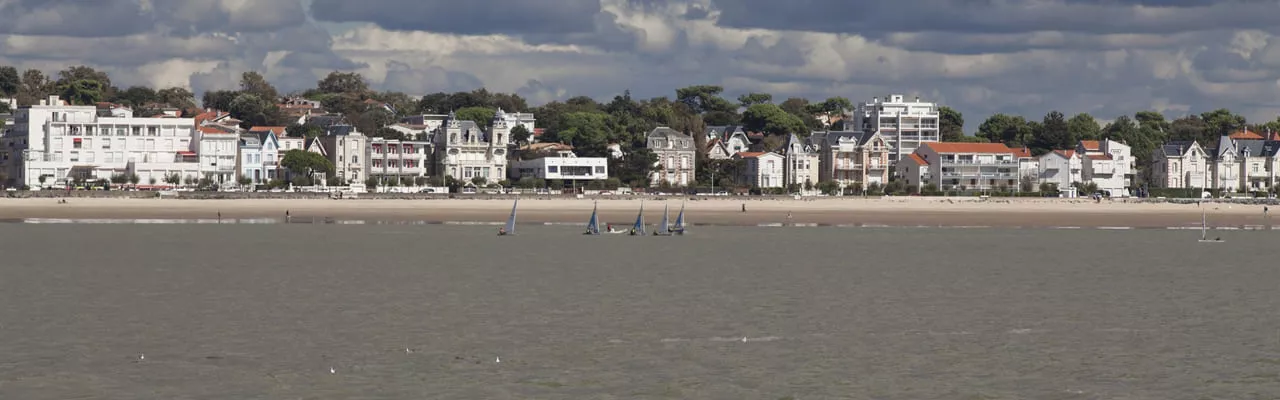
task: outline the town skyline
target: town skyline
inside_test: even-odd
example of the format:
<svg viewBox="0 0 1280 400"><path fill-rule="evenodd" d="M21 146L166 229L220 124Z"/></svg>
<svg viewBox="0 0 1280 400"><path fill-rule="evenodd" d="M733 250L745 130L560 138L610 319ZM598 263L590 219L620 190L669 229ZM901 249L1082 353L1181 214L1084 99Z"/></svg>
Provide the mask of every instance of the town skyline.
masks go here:
<svg viewBox="0 0 1280 400"><path fill-rule="evenodd" d="M833 7L823 2L784 5L741 1L571 1L544 8L536 1L481 2L456 10L434 1L381 1L354 8L333 0L261 2L205 1L148 2L121 0L48 5L30 1L6 2L0 9L17 22L0 29L6 45L0 64L52 73L71 65L88 65L111 75L116 86L186 87L199 99L205 91L236 88L241 72L258 70L283 93L308 88L330 70L353 71L368 78L373 89L401 91L413 95L478 89L521 94L534 106L583 94L603 102L629 88L634 98L670 97L674 89L699 84L723 85L727 99L754 92L818 100L841 95L856 103L895 92L952 107L968 116L965 131L972 134L984 117L1001 112L1035 119L1052 109L1071 115L1087 111L1104 123L1118 116L1153 110L1172 118L1227 108L1259 123L1276 119L1280 94L1274 87L1280 47L1264 19L1266 5L1228 1L1207 6L1151 5L1141 2L1015 2L1002 5L922 5L908 25L889 7L867 4L854 13L814 13L813 8ZM83 19L94 24L67 23Z"/></svg>

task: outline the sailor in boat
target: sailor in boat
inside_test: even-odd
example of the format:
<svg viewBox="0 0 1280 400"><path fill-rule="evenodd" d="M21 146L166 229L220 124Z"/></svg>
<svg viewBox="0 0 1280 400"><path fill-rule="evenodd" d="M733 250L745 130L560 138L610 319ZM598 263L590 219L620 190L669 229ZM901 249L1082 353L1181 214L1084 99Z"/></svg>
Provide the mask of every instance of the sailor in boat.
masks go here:
<svg viewBox="0 0 1280 400"><path fill-rule="evenodd" d="M614 232L614 231L611 224L606 224L606 230L609 232Z"/></svg>
<svg viewBox="0 0 1280 400"><path fill-rule="evenodd" d="M634 227L630 229L629 235L633 236L637 235L637 232L635 228Z"/></svg>
<svg viewBox="0 0 1280 400"><path fill-rule="evenodd" d="M500 227L498 231L498 235L501 236L507 235L507 231L506 231L505 227Z"/></svg>

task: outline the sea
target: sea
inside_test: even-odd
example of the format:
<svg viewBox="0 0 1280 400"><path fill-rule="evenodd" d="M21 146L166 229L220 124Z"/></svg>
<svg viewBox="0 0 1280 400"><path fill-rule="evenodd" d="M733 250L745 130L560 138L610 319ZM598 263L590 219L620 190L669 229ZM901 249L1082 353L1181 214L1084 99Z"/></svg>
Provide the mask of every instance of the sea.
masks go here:
<svg viewBox="0 0 1280 400"><path fill-rule="evenodd" d="M1199 230L1076 230L971 228L696 227L677 237L583 236L581 226L521 226L516 236L496 237L496 226L339 224L71 224L0 224L0 399L1100 399L1274 399L1280 396L1280 269L1275 231L1211 231L1222 243L1199 243Z"/></svg>

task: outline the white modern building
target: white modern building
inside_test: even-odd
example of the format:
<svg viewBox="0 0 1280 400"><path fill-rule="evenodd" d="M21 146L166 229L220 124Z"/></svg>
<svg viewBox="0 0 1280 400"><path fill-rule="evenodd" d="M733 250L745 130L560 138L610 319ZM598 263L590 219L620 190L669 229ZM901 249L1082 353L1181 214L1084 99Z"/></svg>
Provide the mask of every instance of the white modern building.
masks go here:
<svg viewBox="0 0 1280 400"><path fill-rule="evenodd" d="M511 166L510 179L515 180L526 177L548 180L562 180L566 182L576 182L608 179L608 159L603 157L577 157L573 152L563 151L551 156L533 159L514 161Z"/></svg>
<svg viewBox="0 0 1280 400"><path fill-rule="evenodd" d="M0 140L0 169L6 181L13 185L44 186L63 186L78 178L86 180L109 179L114 175L138 175L140 184L164 184L164 177L176 174L182 177L199 178L202 167L196 159L195 122L189 118L134 118L131 114L120 116L99 116L95 106L70 106L56 96L50 96L39 104L14 110L14 119ZM234 167L235 149L234 145L228 149Z"/></svg>
<svg viewBox="0 0 1280 400"><path fill-rule="evenodd" d="M369 173L372 178L378 179L383 182L392 181L402 184L412 183L416 178L430 175L430 157L433 152L431 142L413 141L389 140L382 138L370 138L368 144Z"/></svg>
<svg viewBox="0 0 1280 400"><path fill-rule="evenodd" d="M846 130L870 133L879 133L889 146L889 161L893 163L911 154L925 143L936 142L940 140L938 104L928 102L921 102L918 97L913 101L904 100L904 95L889 95L883 100L877 97L871 101L858 104L853 112L852 123L846 125Z"/></svg>
<svg viewBox="0 0 1280 400"><path fill-rule="evenodd" d="M1127 197L1129 193L1130 183L1133 176L1134 160L1130 153L1130 147L1122 143L1111 140L1094 141L1090 140L1081 140L1077 146L1076 151L1081 157L1084 181L1095 184L1098 190L1115 197Z"/></svg>
<svg viewBox="0 0 1280 400"><path fill-rule="evenodd" d="M208 179L219 185L235 183L239 174L237 159L239 152L240 139L238 134L230 133L214 128L200 125L197 129L197 152L200 163L200 177Z"/></svg>
<svg viewBox="0 0 1280 400"><path fill-rule="evenodd" d="M743 160L743 169L738 179L739 183L755 188L782 188L784 184L784 169L785 159L782 155L772 152L741 152L736 154L734 158Z"/></svg>
<svg viewBox="0 0 1280 400"><path fill-rule="evenodd" d="M1019 174L1018 168L1019 164L1013 150L1001 143L961 143L935 142L923 144L915 153L928 164L929 170L928 175L936 179L940 190L948 191L953 190L966 191L1015 190Z"/></svg>
<svg viewBox="0 0 1280 400"><path fill-rule="evenodd" d="M472 182L478 178L482 178L487 182L497 182L506 176L507 160L507 145L510 139L509 134L511 127L505 115L500 112L495 114L490 132L485 132L475 122L467 120L459 120L453 112L448 115L440 132L435 135L433 146L435 153L435 173L440 176L451 177L462 183Z"/></svg>

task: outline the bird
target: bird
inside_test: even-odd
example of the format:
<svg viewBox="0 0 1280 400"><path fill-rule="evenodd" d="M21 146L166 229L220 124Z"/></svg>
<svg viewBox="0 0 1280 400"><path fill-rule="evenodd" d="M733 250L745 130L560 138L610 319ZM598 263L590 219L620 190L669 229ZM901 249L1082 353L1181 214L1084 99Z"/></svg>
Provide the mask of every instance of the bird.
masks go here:
<svg viewBox="0 0 1280 400"><path fill-rule="evenodd" d="M748 338L744 336L742 339L742 342L745 343L748 341Z"/></svg>
<svg viewBox="0 0 1280 400"><path fill-rule="evenodd" d="M411 349L406 347L404 350L406 354L408 354L412 353L412 351Z"/></svg>
<svg viewBox="0 0 1280 400"><path fill-rule="evenodd" d="M336 371L334 367L330 367L329 372L332 374L336 374Z"/></svg>
<svg viewBox="0 0 1280 400"><path fill-rule="evenodd" d="M501 362L500 357L495 357L495 363L499 363Z"/></svg>
<svg viewBox="0 0 1280 400"><path fill-rule="evenodd" d="M145 358L145 354L139 354L139 360L144 360Z"/></svg>

